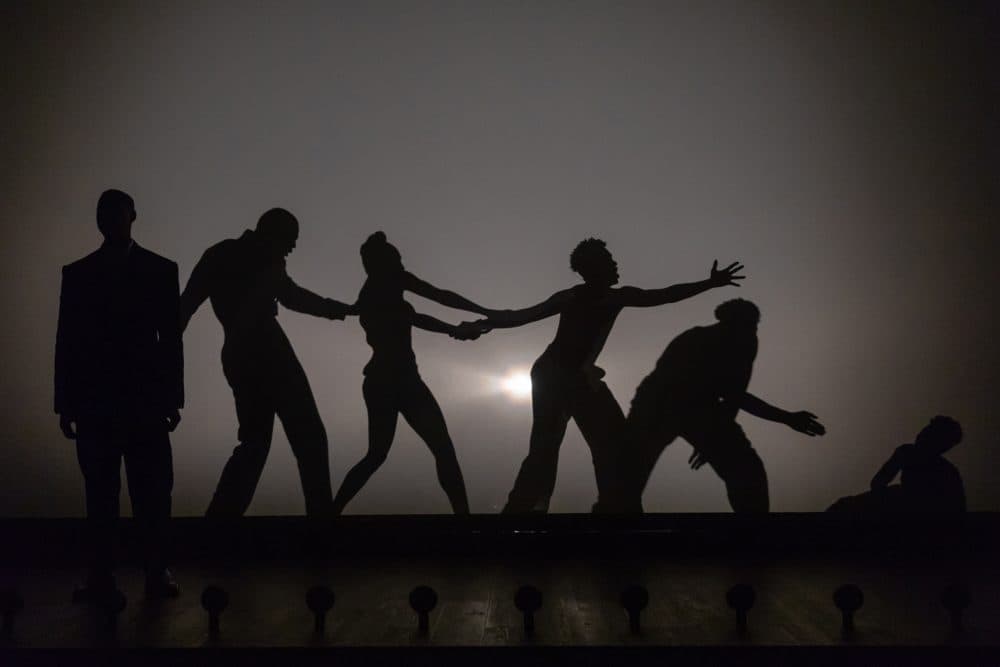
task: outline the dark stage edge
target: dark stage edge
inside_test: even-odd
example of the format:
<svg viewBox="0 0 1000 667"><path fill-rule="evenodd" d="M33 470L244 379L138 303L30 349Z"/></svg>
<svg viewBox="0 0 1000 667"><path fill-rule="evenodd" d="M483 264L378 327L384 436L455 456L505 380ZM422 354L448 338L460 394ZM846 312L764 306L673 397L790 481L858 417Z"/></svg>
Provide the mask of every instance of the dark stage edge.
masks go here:
<svg viewBox="0 0 1000 667"><path fill-rule="evenodd" d="M107 633L101 613L69 602L69 593L79 580L85 523L80 519L0 520L0 586L16 586L27 602L9 636L0 637L0 665L125 663L130 664L432 664L436 665L549 664L1000 664L1000 514L974 514L951 520L863 520L804 514L778 514L750 519L724 515L457 517L352 516L316 522L299 517L252 517L228 523L181 517L173 524L173 564L184 594L178 599L156 604L144 602L131 521L123 521L119 584L130 600L114 635ZM831 591L843 583L857 583L866 594L854 636L844 639ZM338 596L324 636L314 636L304 593L313 584L329 585ZM222 585L232 596L219 637L210 637L198 597L207 584ZM617 595L630 583L643 584L651 594L640 635L631 634ZM526 636L512 598L518 585L535 584L545 595L534 636ZM746 636L738 633L724 594L735 583L750 583L758 591ZM420 637L406 596L418 584L430 584L440 595L427 636ZM973 597L961 633L953 632L939 595L951 583L967 585Z"/></svg>
<svg viewBox="0 0 1000 667"><path fill-rule="evenodd" d="M775 513L764 516L743 518L728 514L657 514L618 516L578 514L511 516L389 515L348 516L312 521L303 517L249 517L236 520L216 521L200 517L183 517L172 520L172 548L174 557L202 559L320 557L356 555L475 555L487 553L532 554L620 553L652 549L674 554L852 553L873 554L897 551L920 551L946 557L998 551L1000 544L1000 513L972 513L956 518L858 518L808 513ZM8 547L0 550L0 563L60 564L72 559L85 544L85 523L82 518L59 519L0 519L0 536ZM135 549L135 531L130 519L121 521L121 546L126 557Z"/></svg>

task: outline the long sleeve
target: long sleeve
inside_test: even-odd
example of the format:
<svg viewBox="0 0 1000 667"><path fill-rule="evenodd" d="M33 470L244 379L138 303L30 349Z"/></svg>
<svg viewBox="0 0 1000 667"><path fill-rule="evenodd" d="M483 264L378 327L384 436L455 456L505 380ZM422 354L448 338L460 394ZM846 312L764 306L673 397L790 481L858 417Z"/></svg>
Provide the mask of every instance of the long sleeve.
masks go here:
<svg viewBox="0 0 1000 667"><path fill-rule="evenodd" d="M160 344L165 376L166 407L180 409L184 404L184 367L182 333L180 322L180 305L178 267L171 261L165 280L165 290L162 317L159 327Z"/></svg>
<svg viewBox="0 0 1000 667"><path fill-rule="evenodd" d="M183 293L179 300L179 308L178 327L181 334L186 328L191 318L204 301L209 298L214 276L214 262L212 254L213 248L206 251L193 269Z"/></svg>
<svg viewBox="0 0 1000 667"><path fill-rule="evenodd" d="M72 281L68 275L68 267L64 267L62 273L62 282L61 287L55 351L54 388L54 409L57 414L73 415L74 409L71 387L74 355L73 344L76 322L75 312L76 306L74 298Z"/></svg>
<svg viewBox="0 0 1000 667"><path fill-rule="evenodd" d="M296 284L284 271L279 283L278 301L285 307L296 312L331 319L342 318L351 311L350 306L330 298L321 297L311 291Z"/></svg>

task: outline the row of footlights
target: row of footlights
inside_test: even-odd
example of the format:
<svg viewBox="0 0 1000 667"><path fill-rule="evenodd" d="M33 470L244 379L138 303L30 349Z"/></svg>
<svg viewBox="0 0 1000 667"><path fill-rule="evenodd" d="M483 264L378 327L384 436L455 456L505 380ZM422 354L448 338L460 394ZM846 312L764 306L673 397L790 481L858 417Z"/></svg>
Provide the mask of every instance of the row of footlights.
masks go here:
<svg viewBox="0 0 1000 667"><path fill-rule="evenodd" d="M833 592L832 601L842 615L841 635L846 639L854 635L854 615L863 606L864 598L862 590L854 584L844 584ZM736 584L726 592L726 602L736 615L737 630L745 635L748 627L748 616L756 600L756 591L749 584ZM523 585L516 591L513 600L515 606L523 615L524 634L530 636L535 632L535 615L543 606L543 593L532 585ZM429 614L437 605L438 595L430 586L421 585L413 589L409 596L409 604L417 615L417 634L425 637L429 631ZM325 634L326 617L336 601L334 592L326 586L314 586L306 593L306 604L314 616L314 630L319 635ZM951 614L952 632L959 633L963 629L962 615L971 602L969 591L963 584L952 584L943 591L939 601ZM201 603L208 615L210 637L217 637L220 632L220 618L229 603L229 594L220 587L211 584L202 591ZM649 604L649 592L641 585L630 585L621 592L620 603L628 616L631 633L639 634L641 630L640 614ZM15 617L24 607L24 598L15 589L2 589L0 593L0 611L4 636L12 637ZM99 603L107 615L109 629L115 630L119 614L126 608L127 600L121 591L115 590Z"/></svg>

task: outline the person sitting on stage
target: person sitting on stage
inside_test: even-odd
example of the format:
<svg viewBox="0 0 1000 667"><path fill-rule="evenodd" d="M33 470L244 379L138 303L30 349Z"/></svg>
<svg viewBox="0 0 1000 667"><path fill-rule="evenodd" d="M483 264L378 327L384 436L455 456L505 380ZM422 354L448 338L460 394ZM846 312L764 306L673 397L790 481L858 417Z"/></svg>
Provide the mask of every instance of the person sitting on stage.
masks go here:
<svg viewBox="0 0 1000 667"><path fill-rule="evenodd" d="M914 513L919 514L953 514L966 512L966 502L964 488L960 473L943 455L961 441L963 433L959 422L947 416L936 416L919 432L912 444L904 444L898 447L871 480L871 490L867 493L839 499L827 511L856 514ZM898 474L901 484L891 484Z"/></svg>

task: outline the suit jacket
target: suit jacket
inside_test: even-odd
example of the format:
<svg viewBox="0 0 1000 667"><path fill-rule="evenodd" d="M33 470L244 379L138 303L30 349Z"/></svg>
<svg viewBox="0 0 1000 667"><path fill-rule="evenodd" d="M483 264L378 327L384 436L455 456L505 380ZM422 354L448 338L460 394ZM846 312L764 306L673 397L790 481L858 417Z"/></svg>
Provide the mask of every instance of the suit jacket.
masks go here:
<svg viewBox="0 0 1000 667"><path fill-rule="evenodd" d="M55 412L75 418L98 417L137 418L159 417L183 406L183 357L179 317L179 285L177 264L133 243L126 256L116 255L106 246L63 268L55 357Z"/></svg>

